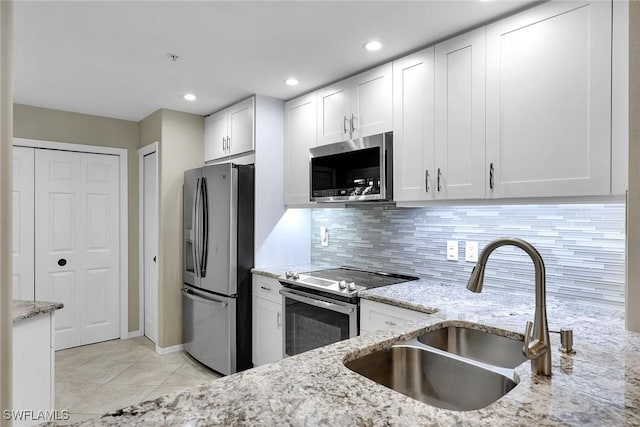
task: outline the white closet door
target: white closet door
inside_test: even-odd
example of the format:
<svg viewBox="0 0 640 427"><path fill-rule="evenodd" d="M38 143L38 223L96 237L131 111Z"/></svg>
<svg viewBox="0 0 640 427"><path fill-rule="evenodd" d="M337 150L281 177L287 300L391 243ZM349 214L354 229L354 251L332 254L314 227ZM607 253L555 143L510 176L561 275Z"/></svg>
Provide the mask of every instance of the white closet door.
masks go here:
<svg viewBox="0 0 640 427"><path fill-rule="evenodd" d="M157 236L158 232L157 215L157 176L156 172L157 166L156 160L158 155L154 152L144 157L144 189L144 203L143 208L144 222L144 266L144 333L153 343L157 342L157 257Z"/></svg>
<svg viewBox="0 0 640 427"><path fill-rule="evenodd" d="M37 150L35 154L36 179L35 220L36 299L62 302L65 307L56 314L56 349L60 349L118 338L119 334L119 236L119 200L118 193L119 169L118 158L114 156L50 150Z"/></svg>
<svg viewBox="0 0 640 427"><path fill-rule="evenodd" d="M34 300L34 170L34 149L26 147L13 147L13 154L13 236L12 247L13 257L13 298L23 300Z"/></svg>

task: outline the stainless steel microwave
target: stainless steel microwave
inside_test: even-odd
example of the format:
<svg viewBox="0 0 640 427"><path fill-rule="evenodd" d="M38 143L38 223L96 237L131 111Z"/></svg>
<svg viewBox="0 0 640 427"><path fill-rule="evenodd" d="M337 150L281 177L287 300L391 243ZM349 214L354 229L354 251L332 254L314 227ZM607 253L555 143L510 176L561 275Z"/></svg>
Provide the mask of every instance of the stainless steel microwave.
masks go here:
<svg viewBox="0 0 640 427"><path fill-rule="evenodd" d="M391 132L317 147L310 149L310 200L320 202L379 201L391 201L393 197L393 186L392 182L393 170L393 137Z"/></svg>

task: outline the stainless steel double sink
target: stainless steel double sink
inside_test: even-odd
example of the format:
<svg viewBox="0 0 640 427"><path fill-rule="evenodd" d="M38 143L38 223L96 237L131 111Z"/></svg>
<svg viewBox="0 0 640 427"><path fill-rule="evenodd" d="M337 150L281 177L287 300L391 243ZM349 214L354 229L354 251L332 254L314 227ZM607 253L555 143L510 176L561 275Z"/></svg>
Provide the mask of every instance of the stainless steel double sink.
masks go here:
<svg viewBox="0 0 640 427"><path fill-rule="evenodd" d="M509 337L483 330L478 324L449 325L445 322L440 328L429 331L414 339L398 343L389 348L382 349L345 363L345 366L355 372L391 389L428 404L441 408L462 411L481 409L500 399L517 385L518 380L513 369L527 360L522 351L523 340Z"/></svg>

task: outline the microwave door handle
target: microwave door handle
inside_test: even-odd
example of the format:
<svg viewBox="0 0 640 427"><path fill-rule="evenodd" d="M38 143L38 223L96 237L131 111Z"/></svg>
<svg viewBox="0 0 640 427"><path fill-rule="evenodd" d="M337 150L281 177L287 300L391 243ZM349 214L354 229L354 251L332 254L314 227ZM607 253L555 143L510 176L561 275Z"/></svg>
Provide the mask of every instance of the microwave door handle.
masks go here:
<svg viewBox="0 0 640 427"><path fill-rule="evenodd" d="M283 289L278 292L285 297L307 304L337 312L348 314L352 313L355 307L351 305L342 304L335 302L329 302L320 300L296 293Z"/></svg>
<svg viewBox="0 0 640 427"><path fill-rule="evenodd" d="M198 258L197 254L198 252L197 248L199 236L198 235L198 228L197 224L198 218L197 212L198 204L199 190L200 182L200 178L197 178L195 188L193 200L192 211L192 258L194 265L194 269L195 277L200 277L199 275Z"/></svg>
<svg viewBox="0 0 640 427"><path fill-rule="evenodd" d="M200 223L202 229L200 233L201 240L200 255L201 255L200 262L201 277L206 277L209 233L208 208L208 195L207 191L206 178L202 177L200 183L201 196L200 200L202 216L202 220Z"/></svg>

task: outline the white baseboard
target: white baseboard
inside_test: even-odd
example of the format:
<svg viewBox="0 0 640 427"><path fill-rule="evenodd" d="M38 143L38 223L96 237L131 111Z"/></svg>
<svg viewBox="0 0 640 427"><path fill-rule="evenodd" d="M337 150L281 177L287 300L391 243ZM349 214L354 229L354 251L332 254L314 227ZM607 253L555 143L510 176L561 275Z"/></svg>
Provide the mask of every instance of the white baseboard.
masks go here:
<svg viewBox="0 0 640 427"><path fill-rule="evenodd" d="M175 352L182 351L184 347L183 344L163 348L156 344L155 349L156 352L160 354L167 354Z"/></svg>
<svg viewBox="0 0 640 427"><path fill-rule="evenodd" d="M127 339L132 338L138 337L142 336L142 334L141 330L136 330L138 331L134 331L128 332Z"/></svg>

